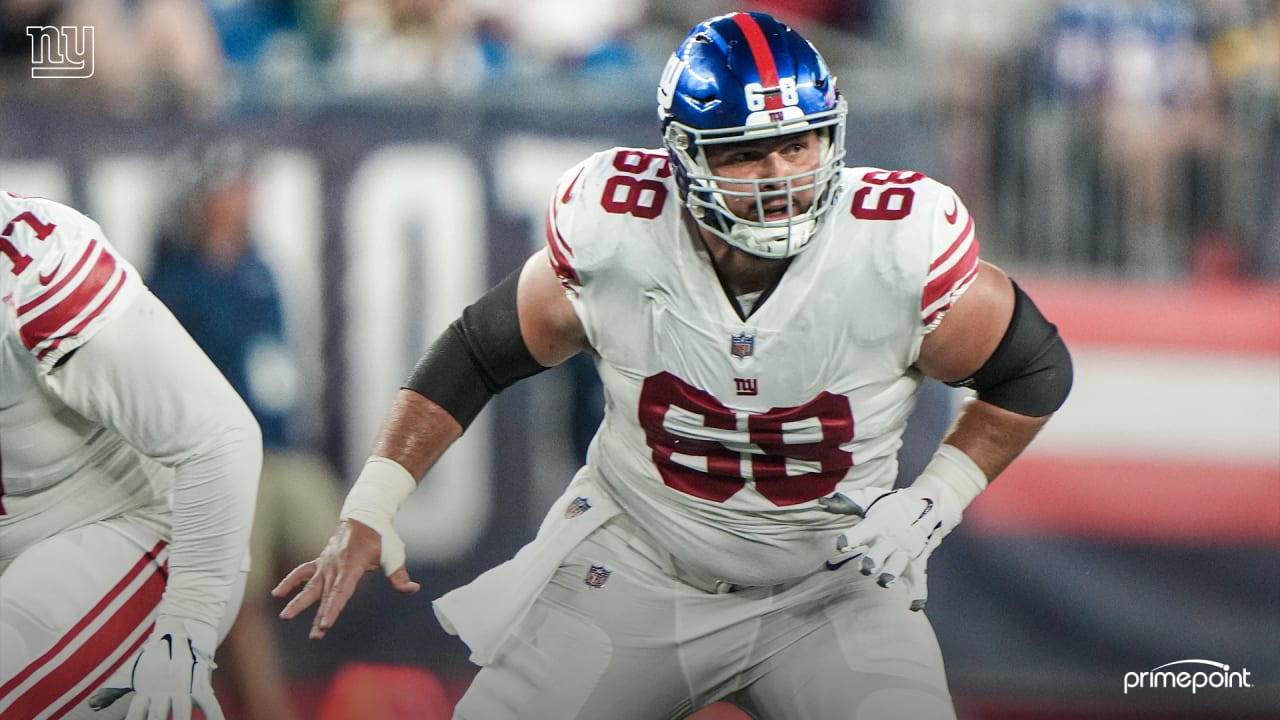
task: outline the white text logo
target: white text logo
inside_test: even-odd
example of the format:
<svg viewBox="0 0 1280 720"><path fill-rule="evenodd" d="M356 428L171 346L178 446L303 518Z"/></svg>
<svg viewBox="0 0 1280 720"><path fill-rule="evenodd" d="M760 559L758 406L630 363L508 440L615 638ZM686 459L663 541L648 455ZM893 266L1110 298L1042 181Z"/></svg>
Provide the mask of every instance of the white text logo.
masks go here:
<svg viewBox="0 0 1280 720"><path fill-rule="evenodd" d="M1128 694L1131 689L1157 689L1161 688L1190 689L1193 694L1204 688L1251 688L1255 685L1250 680L1250 670L1243 668L1234 671L1226 664L1200 659L1185 659L1164 664L1148 671L1126 673L1124 677L1124 693ZM1177 666L1201 666L1197 669L1185 668L1168 669Z"/></svg>
<svg viewBox="0 0 1280 720"><path fill-rule="evenodd" d="M32 78L88 78L94 74L94 28L90 26L27 26L26 33L31 38Z"/></svg>

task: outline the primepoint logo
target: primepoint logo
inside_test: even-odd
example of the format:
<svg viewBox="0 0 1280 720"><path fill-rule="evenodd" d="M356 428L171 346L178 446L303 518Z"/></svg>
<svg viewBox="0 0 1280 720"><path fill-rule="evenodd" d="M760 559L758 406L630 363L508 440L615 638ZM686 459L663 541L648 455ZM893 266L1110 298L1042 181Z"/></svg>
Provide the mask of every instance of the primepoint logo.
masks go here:
<svg viewBox="0 0 1280 720"><path fill-rule="evenodd" d="M1250 671L1245 668L1233 670L1227 664L1201 659L1185 659L1164 664L1148 671L1126 673L1124 677L1124 693L1128 694L1131 689L1157 689L1161 688L1190 689L1193 694L1204 688L1251 688L1255 686L1250 681ZM1197 669L1180 668L1168 669L1184 665L1201 666Z"/></svg>

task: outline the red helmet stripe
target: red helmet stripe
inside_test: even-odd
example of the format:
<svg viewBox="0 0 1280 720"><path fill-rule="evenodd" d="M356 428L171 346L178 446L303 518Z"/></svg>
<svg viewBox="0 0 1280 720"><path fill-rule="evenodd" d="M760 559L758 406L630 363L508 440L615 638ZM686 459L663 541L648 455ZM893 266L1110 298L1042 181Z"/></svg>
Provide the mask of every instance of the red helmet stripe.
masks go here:
<svg viewBox="0 0 1280 720"><path fill-rule="evenodd" d="M779 89L779 78L776 64L767 39L754 17L747 13L737 13L732 16L735 22L743 32L759 72L761 84L766 91ZM766 109L777 110L783 107L781 94L777 92L768 92L765 96Z"/></svg>

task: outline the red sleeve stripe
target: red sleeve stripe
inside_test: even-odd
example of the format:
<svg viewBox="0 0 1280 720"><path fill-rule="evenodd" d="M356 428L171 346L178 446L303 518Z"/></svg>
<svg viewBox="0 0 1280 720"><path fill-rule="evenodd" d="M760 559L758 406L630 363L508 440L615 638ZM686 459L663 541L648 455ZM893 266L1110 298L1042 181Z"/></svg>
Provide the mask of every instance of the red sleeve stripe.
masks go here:
<svg viewBox="0 0 1280 720"><path fill-rule="evenodd" d="M550 254L551 264L557 275L564 281L580 284L580 279L569 259L573 254L572 250L562 237L555 222L555 207L554 203L549 207L546 219L546 239Z"/></svg>
<svg viewBox="0 0 1280 720"><path fill-rule="evenodd" d="M571 182L569 183L561 197L560 201L562 204L570 201L573 189L577 181L581 176L585 169L585 167L580 169Z"/></svg>
<svg viewBox="0 0 1280 720"><path fill-rule="evenodd" d="M933 261L926 279L921 302L922 319L926 325L932 325L938 318L976 277L978 267L980 244L975 235L973 218L970 216L961 232L946 250Z"/></svg>
<svg viewBox="0 0 1280 720"><path fill-rule="evenodd" d="M122 271L115 285L100 304L68 332L63 335L53 339L46 347L37 354L37 360L42 360L52 351L57 348L65 337L74 337L81 332L108 307L125 284L127 277L127 273Z"/></svg>
<svg viewBox="0 0 1280 720"><path fill-rule="evenodd" d="M72 279L78 275L90 257L96 250L98 246L98 240L92 239L83 254L79 257L71 271L63 275L60 280L34 299L22 305L18 309L19 316L24 314L47 301L64 288Z"/></svg>
<svg viewBox="0 0 1280 720"><path fill-rule="evenodd" d="M969 268L955 284L937 300L935 304L924 306L922 310L922 319L925 325L930 325L938 319L940 315L950 308L954 300L962 294L974 280L978 272L978 268L976 264Z"/></svg>
<svg viewBox="0 0 1280 720"><path fill-rule="evenodd" d="M747 13L736 13L733 18L745 37L759 73L761 86L767 91L779 87L779 76L775 60L767 39L753 16ZM781 94L777 92L767 92L765 96L766 110L777 110L783 107Z"/></svg>
<svg viewBox="0 0 1280 720"><path fill-rule="evenodd" d="M955 240L945 251L935 258L930 266L930 276L933 276L938 269L959 251L971 238L974 227L974 221L972 216L969 216L965 225Z"/></svg>
<svg viewBox="0 0 1280 720"><path fill-rule="evenodd" d="M96 686L86 680L94 675L107 676L129 657L149 631L151 614L157 606L165 587L165 542L161 541L149 552L144 554L115 586L48 650L0 687L0 717L49 717L47 711L53 707L79 704ZM51 717L62 717L61 713L54 713Z"/></svg>
<svg viewBox="0 0 1280 720"><path fill-rule="evenodd" d="M926 279L921 303L922 315L928 316L935 310L934 306L955 294L955 289L972 278L968 277L977 269L980 245L973 233L973 224L971 219L960 236L932 265Z"/></svg>
<svg viewBox="0 0 1280 720"><path fill-rule="evenodd" d="M52 337L61 329L66 327L89 308L116 273L118 265L112 253L102 251L92 267L75 288L54 305L44 310L34 317L22 322L21 335L24 344L29 350ZM106 306L103 302L93 314L97 314ZM119 288L118 282L112 296Z"/></svg>

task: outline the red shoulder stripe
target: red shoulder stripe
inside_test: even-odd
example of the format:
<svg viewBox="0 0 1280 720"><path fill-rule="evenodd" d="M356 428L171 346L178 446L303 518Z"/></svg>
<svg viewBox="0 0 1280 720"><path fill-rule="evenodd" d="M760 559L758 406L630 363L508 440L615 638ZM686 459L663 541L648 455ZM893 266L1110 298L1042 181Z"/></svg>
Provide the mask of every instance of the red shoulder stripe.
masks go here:
<svg viewBox="0 0 1280 720"><path fill-rule="evenodd" d="M24 304L18 308L18 313L23 314L38 306L56 294L73 278L78 274L98 246L97 239L91 239L89 244L72 269L67 273L60 280L34 299Z"/></svg>
<svg viewBox="0 0 1280 720"><path fill-rule="evenodd" d="M62 337L74 336L83 331L85 327L97 317L108 307L125 283L127 276L127 272L122 272L118 280L107 296L98 306ZM63 338L59 337L37 355L37 360L41 360L50 352L59 346Z"/></svg>
<svg viewBox="0 0 1280 720"><path fill-rule="evenodd" d="M570 282L580 285L580 279L569 258L572 254L572 250L562 237L555 222L555 205L553 204L548 210L546 217L546 240L549 251L551 264L554 270L563 282Z"/></svg>
<svg viewBox="0 0 1280 720"><path fill-rule="evenodd" d="M930 274L942 264L963 245L973 231L974 227L974 220L970 214L964 227L950 246L933 261L930 266Z"/></svg>
<svg viewBox="0 0 1280 720"><path fill-rule="evenodd" d="M79 285L55 305L34 318L22 323L21 334L24 345L29 349L48 339L86 310L100 293L115 273L117 266L114 256L108 252L101 252L88 274Z"/></svg>
<svg viewBox="0 0 1280 720"><path fill-rule="evenodd" d="M953 256L958 248L963 247L963 254L948 267L937 261L933 264L922 295L921 310L931 318L938 312L949 307L949 302L945 307L939 308L931 307L969 282L977 272L980 245L976 239L971 237L972 223L970 221L961 240L968 240L967 244L953 244L943 256ZM926 323L932 321L926 318Z"/></svg>

